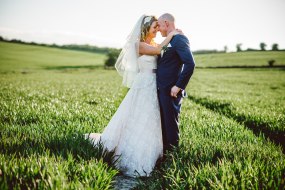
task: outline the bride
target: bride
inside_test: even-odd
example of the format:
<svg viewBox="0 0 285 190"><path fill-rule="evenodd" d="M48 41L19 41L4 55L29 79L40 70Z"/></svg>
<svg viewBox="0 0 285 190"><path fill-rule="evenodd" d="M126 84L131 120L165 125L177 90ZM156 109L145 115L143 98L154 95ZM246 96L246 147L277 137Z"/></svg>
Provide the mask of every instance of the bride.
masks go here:
<svg viewBox="0 0 285 190"><path fill-rule="evenodd" d="M175 34L181 32L177 30L170 33L161 44L156 44L153 39L158 31L157 17L153 16L142 15L137 22L127 39L127 41L119 56L115 65L118 72L123 78L123 85L130 88L128 92L119 107L102 134L95 133L85 134L85 138L87 138L95 144L101 141L106 149L110 151L115 150L115 155L119 158L115 165L125 175L133 177L138 176L149 176L155 166L156 162L163 154L163 146L160 111L157 94L156 79L157 55L161 53L162 47L167 45Z"/></svg>

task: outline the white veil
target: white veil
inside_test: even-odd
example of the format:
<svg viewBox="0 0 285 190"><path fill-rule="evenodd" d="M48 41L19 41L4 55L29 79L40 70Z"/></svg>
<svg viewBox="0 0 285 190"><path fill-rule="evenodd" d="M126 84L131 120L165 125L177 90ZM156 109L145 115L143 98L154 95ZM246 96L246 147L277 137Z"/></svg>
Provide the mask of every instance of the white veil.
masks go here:
<svg viewBox="0 0 285 190"><path fill-rule="evenodd" d="M118 72L123 78L122 84L127 87L129 88L131 87L135 77L139 71L138 66L137 60L139 56L139 45L141 32L141 28L142 22L146 15L142 15L137 22L128 36L125 44L115 64L115 68L116 68Z"/></svg>

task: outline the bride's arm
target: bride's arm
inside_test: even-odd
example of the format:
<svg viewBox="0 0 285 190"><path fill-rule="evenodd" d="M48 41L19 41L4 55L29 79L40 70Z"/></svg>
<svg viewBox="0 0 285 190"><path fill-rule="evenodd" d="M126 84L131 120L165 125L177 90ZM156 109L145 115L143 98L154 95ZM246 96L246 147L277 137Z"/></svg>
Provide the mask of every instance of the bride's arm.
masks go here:
<svg viewBox="0 0 285 190"><path fill-rule="evenodd" d="M157 46L153 46L144 42L140 42L139 45L139 54L153 55L157 55L160 54L162 47L168 44L174 35L178 34L179 32L175 30L171 32L170 32L161 44L157 44Z"/></svg>

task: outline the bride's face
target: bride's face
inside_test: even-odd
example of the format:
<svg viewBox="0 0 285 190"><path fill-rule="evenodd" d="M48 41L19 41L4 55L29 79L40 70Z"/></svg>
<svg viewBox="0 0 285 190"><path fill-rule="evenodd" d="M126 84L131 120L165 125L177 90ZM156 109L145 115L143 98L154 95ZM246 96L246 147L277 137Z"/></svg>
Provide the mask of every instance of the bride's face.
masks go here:
<svg viewBox="0 0 285 190"><path fill-rule="evenodd" d="M158 26L157 21L154 21L151 25L149 30L148 33L148 37L151 38L155 38L158 31Z"/></svg>

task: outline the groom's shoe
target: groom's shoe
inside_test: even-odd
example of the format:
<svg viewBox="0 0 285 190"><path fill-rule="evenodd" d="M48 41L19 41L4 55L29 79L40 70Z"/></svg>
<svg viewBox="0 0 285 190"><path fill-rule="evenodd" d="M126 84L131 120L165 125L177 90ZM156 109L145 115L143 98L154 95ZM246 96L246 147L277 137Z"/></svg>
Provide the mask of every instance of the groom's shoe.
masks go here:
<svg viewBox="0 0 285 190"><path fill-rule="evenodd" d="M170 144L164 147L164 154L168 153L166 152L171 152L179 150L179 149L178 145L174 145Z"/></svg>
<svg viewBox="0 0 285 190"><path fill-rule="evenodd" d="M158 159L155 165L155 166L159 171L162 167L162 164L165 162L166 158L166 156L164 155Z"/></svg>

